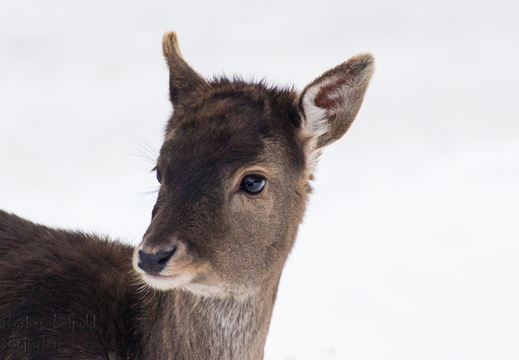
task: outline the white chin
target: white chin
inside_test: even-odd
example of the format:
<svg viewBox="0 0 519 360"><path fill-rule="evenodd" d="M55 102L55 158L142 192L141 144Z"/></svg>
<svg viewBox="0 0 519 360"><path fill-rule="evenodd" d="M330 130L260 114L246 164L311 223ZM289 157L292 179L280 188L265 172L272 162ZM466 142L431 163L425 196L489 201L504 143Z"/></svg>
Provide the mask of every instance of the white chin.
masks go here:
<svg viewBox="0 0 519 360"><path fill-rule="evenodd" d="M145 273L140 273L144 281L152 288L163 290L168 290L180 288L188 284L192 281L195 276L195 274L186 273L177 275L170 276L152 275Z"/></svg>

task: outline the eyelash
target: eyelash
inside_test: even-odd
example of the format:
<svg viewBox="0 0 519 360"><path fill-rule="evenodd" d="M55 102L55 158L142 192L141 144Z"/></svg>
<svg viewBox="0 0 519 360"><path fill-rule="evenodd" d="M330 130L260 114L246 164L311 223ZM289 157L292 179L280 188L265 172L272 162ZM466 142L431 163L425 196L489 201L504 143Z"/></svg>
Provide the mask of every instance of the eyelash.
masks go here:
<svg viewBox="0 0 519 360"><path fill-rule="evenodd" d="M162 182L162 176L160 170L156 167L151 171L155 171L157 180L161 185Z"/></svg>

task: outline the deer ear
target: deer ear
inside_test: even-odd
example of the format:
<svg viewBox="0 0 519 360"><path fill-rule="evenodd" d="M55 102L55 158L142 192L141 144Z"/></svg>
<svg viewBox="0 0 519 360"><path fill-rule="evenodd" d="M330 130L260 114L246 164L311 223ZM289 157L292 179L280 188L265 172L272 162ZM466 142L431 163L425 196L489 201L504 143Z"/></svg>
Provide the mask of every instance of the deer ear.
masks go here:
<svg viewBox="0 0 519 360"><path fill-rule="evenodd" d="M164 35L162 44L163 48L163 53L168 65L170 74L169 84L170 88L170 98L173 105L177 105L183 97L187 95L200 86L203 86L207 84L205 80L187 64L182 55L179 48L177 36L175 32L169 32Z"/></svg>
<svg viewBox="0 0 519 360"><path fill-rule="evenodd" d="M337 140L345 134L358 113L374 69L374 57L370 54L359 54L325 73L306 87L301 94L299 102L299 108L302 115L302 132L306 142L306 152L310 163L314 163L323 147Z"/></svg>

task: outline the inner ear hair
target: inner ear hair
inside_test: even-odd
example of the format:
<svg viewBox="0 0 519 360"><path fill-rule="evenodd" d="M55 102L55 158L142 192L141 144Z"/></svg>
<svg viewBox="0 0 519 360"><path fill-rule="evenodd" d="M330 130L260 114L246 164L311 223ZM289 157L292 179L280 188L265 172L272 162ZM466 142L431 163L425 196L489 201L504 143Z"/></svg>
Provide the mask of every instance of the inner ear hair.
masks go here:
<svg viewBox="0 0 519 360"><path fill-rule="evenodd" d="M307 151L309 156L319 156L317 150L334 142L344 135L357 115L361 105L370 80L374 70L374 57L367 52L353 57L347 61L326 72L315 80L304 89L299 99L299 108L303 118L302 131L308 145Z"/></svg>

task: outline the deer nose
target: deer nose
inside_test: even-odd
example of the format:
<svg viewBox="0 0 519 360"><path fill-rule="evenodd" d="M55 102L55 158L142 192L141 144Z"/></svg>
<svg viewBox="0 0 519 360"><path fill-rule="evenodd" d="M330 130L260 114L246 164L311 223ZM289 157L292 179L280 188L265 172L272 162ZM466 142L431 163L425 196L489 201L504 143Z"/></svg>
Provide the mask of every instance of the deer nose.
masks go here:
<svg viewBox="0 0 519 360"><path fill-rule="evenodd" d="M176 251L176 246L175 248L153 253L149 253L139 250L139 258L138 267L145 271L146 273L155 275L160 273L165 267L167 263Z"/></svg>

